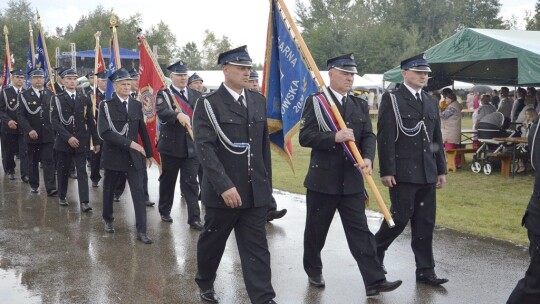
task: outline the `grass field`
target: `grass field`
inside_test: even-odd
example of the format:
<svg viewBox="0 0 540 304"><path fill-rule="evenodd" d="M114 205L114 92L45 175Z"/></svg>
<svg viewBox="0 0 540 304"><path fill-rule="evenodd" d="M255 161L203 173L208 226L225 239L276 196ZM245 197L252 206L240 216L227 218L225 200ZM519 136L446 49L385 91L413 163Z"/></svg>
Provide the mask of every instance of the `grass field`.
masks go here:
<svg viewBox="0 0 540 304"><path fill-rule="evenodd" d="M476 174L472 172L468 166L472 157L471 153L467 157L467 164L456 172L450 172L447 177L447 183L446 187L438 191L437 225L480 236L510 241L521 244L528 243L525 229L521 227L521 220L531 194L534 180L533 175L516 175L515 178L501 176L499 170L487 176L482 173ZM294 166L295 174L290 168L287 162L280 157L277 153L273 153L273 187L295 193L305 194L303 183L309 163L310 149L300 147L297 135L293 140ZM374 179L388 207L389 207L388 191L380 182L378 171L378 161L377 158L374 162ZM462 128L471 128L471 116L465 116L462 123ZM377 210L377 205L373 198L369 208ZM373 117L372 122L375 129L377 119Z"/></svg>

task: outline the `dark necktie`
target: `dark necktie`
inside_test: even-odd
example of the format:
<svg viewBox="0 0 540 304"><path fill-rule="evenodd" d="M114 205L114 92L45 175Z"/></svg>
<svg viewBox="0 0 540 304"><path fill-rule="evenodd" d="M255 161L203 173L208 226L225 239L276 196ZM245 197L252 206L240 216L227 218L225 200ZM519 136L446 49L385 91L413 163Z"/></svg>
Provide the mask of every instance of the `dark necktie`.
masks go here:
<svg viewBox="0 0 540 304"><path fill-rule="evenodd" d="M185 94L185 90L181 89L183 90L180 90L181 97L186 101L187 101L186 95Z"/></svg>
<svg viewBox="0 0 540 304"><path fill-rule="evenodd" d="M71 98L72 107L76 106L75 105L75 94L70 94Z"/></svg>
<svg viewBox="0 0 540 304"><path fill-rule="evenodd" d="M244 108L246 108L246 106L244 102L244 96L242 95L240 95L238 99L238 102L240 105L241 106Z"/></svg>
<svg viewBox="0 0 540 304"><path fill-rule="evenodd" d="M342 106L345 106L345 103L347 99L347 96L343 96L342 100L341 101Z"/></svg>
<svg viewBox="0 0 540 304"><path fill-rule="evenodd" d="M416 96L416 100L421 103L422 101L420 97L420 95L417 91Z"/></svg>
<svg viewBox="0 0 540 304"><path fill-rule="evenodd" d="M127 101L122 101L122 104L126 114L128 113L127 105Z"/></svg>

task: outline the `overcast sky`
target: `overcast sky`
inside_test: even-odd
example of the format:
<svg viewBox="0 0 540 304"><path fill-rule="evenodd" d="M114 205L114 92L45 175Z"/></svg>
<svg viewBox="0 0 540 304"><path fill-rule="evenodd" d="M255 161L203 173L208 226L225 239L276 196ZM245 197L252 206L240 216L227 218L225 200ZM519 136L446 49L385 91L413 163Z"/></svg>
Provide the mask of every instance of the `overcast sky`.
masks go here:
<svg viewBox="0 0 540 304"><path fill-rule="evenodd" d="M107 10L112 7L120 18L126 18L138 12L142 14L144 23L141 28L148 29L150 25L156 24L161 20L168 24L177 38L177 45L182 46L188 42L195 41L200 48L205 29L213 31L219 38L224 35L230 38L234 46L247 45L250 54L255 63L262 63L264 59L268 14L270 4L269 0L194 0L190 1L182 0L173 2L156 0L106 0L75 1L57 0L31 0L32 5L39 10L42 20L42 25L46 31L53 32L57 26L64 27L68 24L74 25L82 15L86 15L101 3ZM500 0L502 7L501 11L503 18L508 18L512 15L517 16L523 28L523 18L525 10L533 11L536 0ZM294 14L296 7L295 0L284 0L290 12ZM103 29L108 30L108 24Z"/></svg>

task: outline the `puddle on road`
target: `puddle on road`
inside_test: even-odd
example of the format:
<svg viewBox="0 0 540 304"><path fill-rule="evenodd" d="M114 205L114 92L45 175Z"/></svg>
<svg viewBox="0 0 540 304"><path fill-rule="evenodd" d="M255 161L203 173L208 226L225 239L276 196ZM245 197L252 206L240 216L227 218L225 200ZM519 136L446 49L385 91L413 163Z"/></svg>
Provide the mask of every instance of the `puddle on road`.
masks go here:
<svg viewBox="0 0 540 304"><path fill-rule="evenodd" d="M0 302L5 303L23 303L27 304L38 303L42 303L41 298L37 295L31 293L22 283L22 277L23 273L12 269L5 269L9 266L7 260L0 257L0 292L1 298Z"/></svg>

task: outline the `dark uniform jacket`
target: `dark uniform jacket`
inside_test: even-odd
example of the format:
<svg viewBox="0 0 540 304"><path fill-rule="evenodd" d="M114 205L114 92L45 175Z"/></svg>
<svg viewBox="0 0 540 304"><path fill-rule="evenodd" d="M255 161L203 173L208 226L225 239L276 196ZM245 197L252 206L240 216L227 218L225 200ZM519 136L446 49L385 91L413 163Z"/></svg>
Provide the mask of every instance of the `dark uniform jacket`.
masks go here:
<svg viewBox="0 0 540 304"><path fill-rule="evenodd" d="M19 106L17 110L17 114L19 126L23 130L24 138L26 143L45 143L54 142L55 136L51 123L50 117L52 108L51 101L55 95L47 88L43 90L39 98L32 87L19 94ZM28 133L34 129L38 134L38 139L34 140L30 139ZM35 111L35 114L30 113Z"/></svg>
<svg viewBox="0 0 540 304"><path fill-rule="evenodd" d="M81 91L77 91L75 101L73 102L68 92L64 91L56 96L52 102L53 110L51 114L51 122L55 131L57 132L54 148L59 151L65 152L86 153L89 151L89 134L91 134L94 143L99 143L92 107L91 99ZM79 139L79 147L75 149L70 146L68 140L72 137ZM73 121L67 125L63 123L69 121L72 116L74 117Z"/></svg>
<svg viewBox="0 0 540 304"><path fill-rule="evenodd" d="M378 112L378 132L377 137L380 168L380 176L395 176L396 182L402 182L419 184L436 183L439 175L446 174L446 161L442 139L438 106L436 100L424 91L421 96L422 102L418 102L408 89L403 85L393 93L384 93ZM411 128L423 120L425 124L427 135L423 128L416 136L408 136L396 129L396 119L390 94L395 94L400 116L404 127Z"/></svg>
<svg viewBox="0 0 540 304"><path fill-rule="evenodd" d="M197 102L193 119L193 128L197 152L204 171L202 185L201 200L206 206L229 208L224 204L221 194L232 187L236 188L242 199L242 208L268 206L272 201L270 148L266 115L266 99L260 94L244 89L247 105L247 116L245 108L236 101L222 84L219 89L206 97L210 104L215 115L216 119L225 135L234 143L249 143L251 148L250 166L248 168L248 155L245 153L237 155L232 153L226 149L218 138L209 118L202 99ZM230 148L237 153L242 150L237 148Z"/></svg>
<svg viewBox="0 0 540 304"><path fill-rule="evenodd" d="M20 126L16 129L10 129L7 123L11 120L18 122L17 113L17 108L19 104L17 95L16 91L14 87L10 87L5 89L0 92L0 119L2 123L1 126L1 133L18 134L22 134L22 130ZM21 87L21 92L23 90ZM14 109L13 111L10 109Z"/></svg>
<svg viewBox="0 0 540 304"><path fill-rule="evenodd" d="M314 100L312 95L307 98L302 115L302 124L299 136L301 146L312 148L309 168L303 185L310 190L323 193L336 195L361 193L364 189L363 177L345 153L341 144L335 142L335 131L320 131L313 104ZM356 144L363 158L367 158L373 161L375 154L375 144L376 138L373 132L367 102L359 97L349 95L346 102L342 116L348 128L353 129ZM331 97L337 105L338 101L330 90Z"/></svg>
<svg viewBox="0 0 540 304"><path fill-rule="evenodd" d="M538 117L530 129L528 137L528 143L531 154L531 158L532 164L535 169L535 179L533 192L532 194L524 216L522 224L526 226L528 230L532 231L535 235L540 235L540 132L537 131L539 122Z"/></svg>
<svg viewBox="0 0 540 304"><path fill-rule="evenodd" d="M176 118L177 114L176 110L177 108L176 97L170 92L163 90L157 92L156 101L156 112L161 122L161 126L157 148L160 154L164 154L175 157L182 158L189 158L196 157L195 146L186 129L180 124ZM192 89L186 88L188 94L187 98L192 108L194 108L196 101L201 97L200 93ZM163 94L167 94L170 106ZM171 85L169 90L175 90Z"/></svg>
<svg viewBox="0 0 540 304"><path fill-rule="evenodd" d="M99 136L103 139L101 160L104 169L127 172L130 165L134 165L136 169L142 169L145 165L145 160L142 154L130 148L131 141L137 142L138 135L140 135L147 158L153 157L150 140L146 128L143 115L141 103L134 99L129 98L128 107L129 111L126 116L125 107L117 96L116 96L111 99L105 101L100 104L98 124L97 128ZM108 107L110 119L117 131L121 132L127 122L129 126L127 136L123 136L113 131L109 123L105 110L105 103Z"/></svg>

